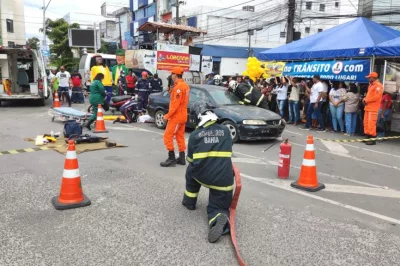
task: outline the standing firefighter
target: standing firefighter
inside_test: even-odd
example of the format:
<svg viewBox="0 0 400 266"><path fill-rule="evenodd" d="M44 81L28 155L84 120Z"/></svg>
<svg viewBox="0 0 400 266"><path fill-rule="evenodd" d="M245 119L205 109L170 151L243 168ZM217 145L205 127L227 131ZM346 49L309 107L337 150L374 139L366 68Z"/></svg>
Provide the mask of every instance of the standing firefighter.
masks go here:
<svg viewBox="0 0 400 266"><path fill-rule="evenodd" d="M136 91L137 91L139 96L142 97L143 101L143 107L142 112L145 113L147 108L148 97L150 89L150 82L148 79L148 73L144 71L143 70L141 79L138 80L136 84Z"/></svg>
<svg viewBox="0 0 400 266"><path fill-rule="evenodd" d="M234 94L238 96L241 101L238 103L245 104L251 104L251 105L265 109L269 109L268 104L268 102L265 96L258 90L246 83L239 83L239 84L235 81L231 81L229 85L229 90L233 92Z"/></svg>
<svg viewBox="0 0 400 266"><path fill-rule="evenodd" d="M209 202L207 208L208 219L210 227L208 237L209 242L213 243L219 240L222 235L229 232L229 225L228 221L229 213L229 209L231 205L233 193L234 175L231 157L232 155L232 139L229 129L225 126L216 123L218 118L209 106L204 102L195 102L190 111L190 119L198 126L196 130L191 133L189 139L187 160L189 163L186 173L186 188L182 204L189 210L195 210L198 195L201 185L209 189Z"/></svg>
<svg viewBox="0 0 400 266"><path fill-rule="evenodd" d="M186 147L184 135L185 131L185 127L187 120L187 105L188 107L190 89L189 87L182 78L184 70L179 67L173 67L171 74L171 78L174 84L170 91L170 97L169 112L164 116L164 120L168 122L164 135L164 143L168 151L168 159L164 162L159 163L163 167L175 166L176 164L185 165L185 153ZM179 150L179 158L175 159L174 145L173 140L175 136Z"/></svg>

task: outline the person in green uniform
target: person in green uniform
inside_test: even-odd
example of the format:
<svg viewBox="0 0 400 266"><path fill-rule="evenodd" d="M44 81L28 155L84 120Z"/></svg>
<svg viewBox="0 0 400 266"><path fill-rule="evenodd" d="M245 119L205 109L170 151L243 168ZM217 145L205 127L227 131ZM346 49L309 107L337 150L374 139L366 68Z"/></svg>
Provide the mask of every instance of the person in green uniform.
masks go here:
<svg viewBox="0 0 400 266"><path fill-rule="evenodd" d="M85 125L85 127L89 130L91 130L90 125L97 119L98 105L99 104L104 105L104 100L106 96L105 89L102 83L102 81L104 78L104 74L100 73L98 73L95 77L90 87L90 96L89 101L90 103L93 107L93 111L92 115L89 120Z"/></svg>
<svg viewBox="0 0 400 266"><path fill-rule="evenodd" d="M113 66L112 69L112 79L114 86L114 93L115 91L118 95L119 88L118 86L119 84L118 79L119 81L121 71L125 71L124 72L126 75L128 72L128 70L125 65L125 50L121 49L118 49L116 53L116 55L117 65Z"/></svg>

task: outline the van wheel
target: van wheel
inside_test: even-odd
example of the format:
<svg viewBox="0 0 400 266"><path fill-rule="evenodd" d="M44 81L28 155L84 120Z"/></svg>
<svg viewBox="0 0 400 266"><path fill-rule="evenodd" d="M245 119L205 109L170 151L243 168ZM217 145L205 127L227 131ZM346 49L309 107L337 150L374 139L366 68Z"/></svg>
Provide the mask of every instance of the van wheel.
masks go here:
<svg viewBox="0 0 400 266"><path fill-rule="evenodd" d="M37 101L38 106L45 106L45 99L41 99Z"/></svg>

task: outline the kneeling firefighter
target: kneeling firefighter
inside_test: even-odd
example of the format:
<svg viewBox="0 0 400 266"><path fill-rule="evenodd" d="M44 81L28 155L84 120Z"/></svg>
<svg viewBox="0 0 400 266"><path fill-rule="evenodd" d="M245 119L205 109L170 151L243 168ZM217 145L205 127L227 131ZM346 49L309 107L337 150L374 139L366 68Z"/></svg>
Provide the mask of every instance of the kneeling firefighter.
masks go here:
<svg viewBox="0 0 400 266"><path fill-rule="evenodd" d="M239 97L241 101L241 102L238 103L245 104L251 104L251 105L265 109L269 109L267 100L263 94L252 86L246 83L239 83L239 84L235 81L231 81L229 84L229 90Z"/></svg>
<svg viewBox="0 0 400 266"><path fill-rule="evenodd" d="M231 157L232 155L232 139L229 129L225 126L216 123L218 118L212 109L204 102L195 102L190 111L190 119L197 125L197 129L191 133L189 138L187 159L189 165L186 171L186 188L182 203L188 210L195 210L197 199L201 186L209 188L209 202L207 208L208 219L210 227L208 237L209 242L213 243L219 240L222 235L229 232L229 223L228 218L233 194L234 174Z"/></svg>

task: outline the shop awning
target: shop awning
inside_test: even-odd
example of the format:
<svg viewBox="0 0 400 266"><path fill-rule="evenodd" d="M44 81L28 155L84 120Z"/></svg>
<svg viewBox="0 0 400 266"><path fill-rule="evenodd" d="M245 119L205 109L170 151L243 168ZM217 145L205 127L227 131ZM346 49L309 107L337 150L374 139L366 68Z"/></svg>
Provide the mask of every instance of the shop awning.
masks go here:
<svg viewBox="0 0 400 266"><path fill-rule="evenodd" d="M189 32L190 33L207 34L207 32L197 28L183 25L178 25L170 24L159 22L146 22L138 28L138 31L144 31L151 32L155 33L174 34L182 35Z"/></svg>
<svg viewBox="0 0 400 266"><path fill-rule="evenodd" d="M374 49L378 44L400 37L400 31L395 30L380 24L361 17L319 33L291 43L266 51L261 52L256 56L261 60L306 60L323 59L346 58L372 56Z"/></svg>

